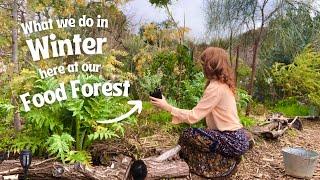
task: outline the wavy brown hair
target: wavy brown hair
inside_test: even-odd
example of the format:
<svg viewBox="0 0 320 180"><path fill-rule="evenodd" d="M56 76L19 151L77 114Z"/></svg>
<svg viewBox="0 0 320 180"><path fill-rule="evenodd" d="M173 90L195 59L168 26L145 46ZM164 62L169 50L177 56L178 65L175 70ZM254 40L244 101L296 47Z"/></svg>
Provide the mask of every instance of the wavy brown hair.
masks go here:
<svg viewBox="0 0 320 180"><path fill-rule="evenodd" d="M209 84L210 80L216 80L222 83L223 83L227 84L233 93L235 94L235 85L234 74L232 69L228 62L228 55L224 49L216 47L208 47L201 55L201 63L203 67L204 73L205 76L207 80L207 83L206 88Z"/></svg>

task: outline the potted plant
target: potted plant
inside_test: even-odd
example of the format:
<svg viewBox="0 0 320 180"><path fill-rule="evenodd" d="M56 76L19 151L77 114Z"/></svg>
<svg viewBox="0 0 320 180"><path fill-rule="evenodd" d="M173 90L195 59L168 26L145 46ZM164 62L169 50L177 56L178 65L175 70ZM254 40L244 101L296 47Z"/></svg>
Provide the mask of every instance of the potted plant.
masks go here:
<svg viewBox="0 0 320 180"><path fill-rule="evenodd" d="M162 99L162 93L160 88L155 88L153 92L149 92L149 95L156 98L161 99Z"/></svg>
<svg viewBox="0 0 320 180"><path fill-rule="evenodd" d="M150 75L152 74L148 71L145 75L140 81L139 79L140 85L141 87L148 92L150 96L160 99L162 99L162 94L160 86L161 86L162 75L160 73L158 74Z"/></svg>

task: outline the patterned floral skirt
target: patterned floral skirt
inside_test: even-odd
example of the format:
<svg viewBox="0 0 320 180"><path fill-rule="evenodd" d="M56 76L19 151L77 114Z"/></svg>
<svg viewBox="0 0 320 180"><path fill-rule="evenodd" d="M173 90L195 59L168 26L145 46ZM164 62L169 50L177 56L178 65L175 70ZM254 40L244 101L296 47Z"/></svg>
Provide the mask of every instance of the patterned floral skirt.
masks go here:
<svg viewBox="0 0 320 180"><path fill-rule="evenodd" d="M180 137L179 142L181 146L180 156L188 163L192 172L201 176L208 178L225 177L233 173L236 167L239 162L240 158L249 148L249 142L244 129L242 129L235 131L221 131L205 129L189 128L184 131Z"/></svg>

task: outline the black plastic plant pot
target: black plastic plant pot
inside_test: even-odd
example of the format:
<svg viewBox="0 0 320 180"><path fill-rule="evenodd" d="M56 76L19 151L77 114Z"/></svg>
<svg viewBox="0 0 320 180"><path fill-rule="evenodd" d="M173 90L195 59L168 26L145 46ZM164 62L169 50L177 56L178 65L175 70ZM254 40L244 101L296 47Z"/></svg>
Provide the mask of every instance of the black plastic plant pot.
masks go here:
<svg viewBox="0 0 320 180"><path fill-rule="evenodd" d="M150 92L150 96L155 98L162 99L162 93L160 88L156 88L153 92Z"/></svg>

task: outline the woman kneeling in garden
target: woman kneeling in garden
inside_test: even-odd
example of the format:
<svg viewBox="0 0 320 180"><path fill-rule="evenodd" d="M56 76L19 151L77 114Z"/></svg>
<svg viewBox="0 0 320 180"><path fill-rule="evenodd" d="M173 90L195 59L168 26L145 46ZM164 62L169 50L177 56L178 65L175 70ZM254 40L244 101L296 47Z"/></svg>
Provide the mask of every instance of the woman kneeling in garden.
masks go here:
<svg viewBox="0 0 320 180"><path fill-rule="evenodd" d="M204 74L207 80L206 87L203 96L196 106L191 110L180 109L168 104L164 97L161 99L150 97L152 104L171 113L173 117L172 123L177 124L184 123L193 124L204 118L206 119L207 129L190 128L184 131L180 138L179 143L182 148L180 154L188 163L193 171L209 176L214 167L220 161L216 154L229 158L235 158L239 157L247 151L249 147L249 142L244 129L240 122L237 111L235 96L235 84L232 69L228 63L228 56L224 49L213 47L205 49L201 56L201 63L203 67Z"/></svg>

